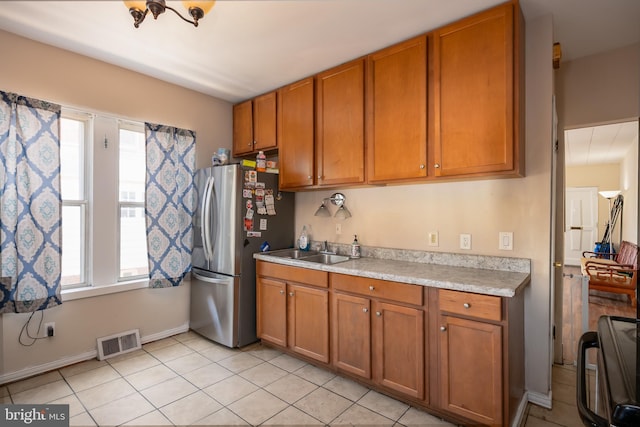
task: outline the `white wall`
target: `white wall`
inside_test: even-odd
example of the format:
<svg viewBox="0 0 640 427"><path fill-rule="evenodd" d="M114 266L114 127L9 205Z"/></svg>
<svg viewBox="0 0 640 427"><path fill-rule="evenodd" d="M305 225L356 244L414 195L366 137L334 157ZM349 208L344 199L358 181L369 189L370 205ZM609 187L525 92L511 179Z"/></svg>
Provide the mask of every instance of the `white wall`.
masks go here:
<svg viewBox="0 0 640 427"><path fill-rule="evenodd" d="M62 105L139 121L148 121L194 130L196 134L196 160L198 168L209 165L212 154L220 147L232 148L232 106L227 102L114 66L0 31L0 58L4 58L0 70L0 90L54 102ZM28 373L34 369L52 367L58 361L80 356L96 349L96 338L122 331L139 328L143 337L158 336L188 327L189 317L189 284L171 289L143 289L65 302L59 307L44 311L45 322L56 321L56 335L53 339L41 340L31 347L24 347L18 343L17 337L28 316L20 314L5 314L0 317L0 379Z"/></svg>
<svg viewBox="0 0 640 427"><path fill-rule="evenodd" d="M459 249L459 233L472 233L472 250L468 253L530 258L532 262L532 283L526 290L525 330L526 334L526 383L529 390L547 397L550 387L550 201L552 73L551 66L552 24L549 16L526 24L526 178L408 185L341 190L347 198L346 205L354 216L342 223L342 235L335 236L335 219L313 217L322 199L331 195L334 191L300 192L296 194L296 229L299 234L303 224L311 225L314 240L349 243L356 233L362 245L454 252L466 252ZM510 252L498 251L498 235L500 231L514 231L514 250ZM436 248L428 246L428 233L432 231L439 231L440 246Z"/></svg>
<svg viewBox="0 0 640 427"><path fill-rule="evenodd" d="M622 240L626 240L638 244L638 214L639 210L638 199L638 138L636 138L636 142L625 156L621 166L621 174L620 187L624 200L622 222ZM629 214L627 212L635 212L635 215Z"/></svg>

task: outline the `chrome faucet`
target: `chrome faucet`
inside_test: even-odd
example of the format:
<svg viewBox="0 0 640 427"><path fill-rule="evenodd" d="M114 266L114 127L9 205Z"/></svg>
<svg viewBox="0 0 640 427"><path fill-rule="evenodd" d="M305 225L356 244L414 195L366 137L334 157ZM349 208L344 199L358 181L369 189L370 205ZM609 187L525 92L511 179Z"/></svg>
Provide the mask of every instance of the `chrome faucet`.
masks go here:
<svg viewBox="0 0 640 427"><path fill-rule="evenodd" d="M329 251L328 244L329 243L325 240L322 245L322 247L320 251L322 253L328 253L333 254L334 252Z"/></svg>

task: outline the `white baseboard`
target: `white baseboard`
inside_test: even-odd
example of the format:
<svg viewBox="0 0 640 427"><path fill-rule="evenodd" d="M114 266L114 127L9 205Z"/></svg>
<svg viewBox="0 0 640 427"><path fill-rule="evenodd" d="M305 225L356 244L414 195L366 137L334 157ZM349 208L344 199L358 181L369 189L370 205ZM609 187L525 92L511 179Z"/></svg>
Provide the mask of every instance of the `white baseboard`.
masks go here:
<svg viewBox="0 0 640 427"><path fill-rule="evenodd" d="M515 416L513 421L511 425L513 427L519 427L523 426L526 421L526 409L529 401L528 398L528 392L525 391L516 410Z"/></svg>
<svg viewBox="0 0 640 427"><path fill-rule="evenodd" d="M16 371L0 375L0 385L16 381L61 368L77 363L97 358L98 353L96 349L76 355L69 356L39 365L29 367ZM185 332L189 331L189 324L186 323L178 327L142 337L140 339L142 344L144 344L173 336Z"/></svg>
<svg viewBox="0 0 640 427"><path fill-rule="evenodd" d="M547 396L541 393L533 392L528 392L528 400L529 402L548 409L552 409L552 393L550 390Z"/></svg>

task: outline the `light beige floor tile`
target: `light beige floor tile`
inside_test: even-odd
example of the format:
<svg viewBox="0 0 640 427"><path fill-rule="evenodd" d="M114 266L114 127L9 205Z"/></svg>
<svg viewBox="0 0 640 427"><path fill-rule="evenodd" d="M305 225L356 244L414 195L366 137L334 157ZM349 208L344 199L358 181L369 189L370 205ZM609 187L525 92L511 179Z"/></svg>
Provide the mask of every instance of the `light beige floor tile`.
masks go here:
<svg viewBox="0 0 640 427"><path fill-rule="evenodd" d="M254 367L246 370L239 375L260 387L263 387L287 375L287 372L277 367L267 363L262 363Z"/></svg>
<svg viewBox="0 0 640 427"><path fill-rule="evenodd" d="M53 371L47 373L16 382L7 385L9 391L12 395L37 387L57 381L63 379L61 375L58 371Z"/></svg>
<svg viewBox="0 0 640 427"><path fill-rule="evenodd" d="M291 404L292 404L313 391L318 388L318 386L292 374L290 374L272 383L265 387L265 390L273 394L277 397Z"/></svg>
<svg viewBox="0 0 640 427"><path fill-rule="evenodd" d="M69 405L69 417L73 417L87 411L86 410L80 401L75 394L67 396L49 403L54 404L62 404Z"/></svg>
<svg viewBox="0 0 640 427"><path fill-rule="evenodd" d="M361 398L357 403L362 406L393 420L397 420L409 409L409 405L384 395L373 390L371 390Z"/></svg>
<svg viewBox="0 0 640 427"><path fill-rule="evenodd" d="M135 350L121 354L120 354L116 356L110 357L105 361L112 365L116 363L121 362L125 360L141 356L149 353L143 349L137 349L139 350Z"/></svg>
<svg viewBox="0 0 640 427"><path fill-rule="evenodd" d="M336 375L329 371L324 369L319 368L309 364L307 364L294 372L294 374L300 376L300 377L317 385L323 385L335 377Z"/></svg>
<svg viewBox="0 0 640 427"><path fill-rule="evenodd" d="M189 330L189 331L179 334L170 337L180 342L184 343L188 341L196 340L203 340L204 338L200 335L193 331Z"/></svg>
<svg viewBox="0 0 640 427"><path fill-rule="evenodd" d="M202 355L215 362L218 362L225 359L233 356L240 353L240 351L232 349L216 344L211 348L203 351L199 351Z"/></svg>
<svg viewBox="0 0 640 427"><path fill-rule="evenodd" d="M354 404L332 421L331 425L339 426L340 425L358 425L381 426L393 426L395 422L379 414L361 406Z"/></svg>
<svg viewBox="0 0 640 427"><path fill-rule="evenodd" d="M243 350L252 355L265 361L271 360L283 354L281 351L270 348L257 343L249 348Z"/></svg>
<svg viewBox="0 0 640 427"><path fill-rule="evenodd" d="M218 411L204 418L193 423L193 425L216 426L222 426L241 425L245 426L249 425L248 423L225 407Z"/></svg>
<svg viewBox="0 0 640 427"><path fill-rule="evenodd" d="M281 400L261 389L250 394L228 406L229 409L252 425L259 425L281 411L288 406L287 403Z"/></svg>
<svg viewBox="0 0 640 427"><path fill-rule="evenodd" d="M0 386L0 397L4 397L9 396L9 391L7 387L5 386Z"/></svg>
<svg viewBox="0 0 640 427"><path fill-rule="evenodd" d="M252 393L258 389L258 387L244 379L238 376L232 376L213 385L204 389L207 394L222 404L226 406Z"/></svg>
<svg viewBox="0 0 640 427"><path fill-rule="evenodd" d="M176 344L149 351L150 354L159 360L164 363L192 353L195 351L181 343L176 343Z"/></svg>
<svg viewBox="0 0 640 427"><path fill-rule="evenodd" d="M127 376L126 379L133 387L140 391L168 380L177 377L176 373L164 365L158 365L140 372Z"/></svg>
<svg viewBox="0 0 640 427"><path fill-rule="evenodd" d="M289 372L293 372L298 370L308 364L304 361L297 359L285 354L283 354L273 359L269 360L269 364L270 363L276 366Z"/></svg>
<svg viewBox="0 0 640 427"><path fill-rule="evenodd" d="M358 400L367 393L369 389L359 384L354 381L341 377L337 376L326 383L323 387L350 400L354 401L354 402Z"/></svg>
<svg viewBox="0 0 640 427"><path fill-rule="evenodd" d="M109 365L98 368L68 377L66 380L75 392L79 392L113 380L121 377L120 374Z"/></svg>
<svg viewBox="0 0 640 427"><path fill-rule="evenodd" d="M163 414L175 425L189 425L221 409L223 407L212 398L202 391L199 391L167 405L160 409Z"/></svg>
<svg viewBox="0 0 640 427"><path fill-rule="evenodd" d="M73 391L63 379L55 382L45 384L16 394L12 394L11 398L15 404L23 404L27 403L32 404L39 404L48 403L73 394Z"/></svg>
<svg viewBox="0 0 640 427"><path fill-rule="evenodd" d="M418 409L412 407L397 421L401 424L408 427L440 426L454 426L454 425L443 420Z"/></svg>
<svg viewBox="0 0 640 427"><path fill-rule="evenodd" d="M77 393L78 397L86 409L90 410L135 393L137 392L128 382L121 378L109 382Z"/></svg>
<svg viewBox="0 0 640 427"><path fill-rule="evenodd" d="M317 389L294 404L294 406L324 423L329 423L353 404L351 401L330 391L322 388Z"/></svg>
<svg viewBox="0 0 640 427"><path fill-rule="evenodd" d="M235 374L214 362L212 362L207 365L183 375L185 379L193 384L198 388L203 389Z"/></svg>
<svg viewBox="0 0 640 427"><path fill-rule="evenodd" d="M195 339L183 342L187 346L198 352L202 352L216 348L217 344L209 340L202 338L198 339Z"/></svg>
<svg viewBox="0 0 640 427"><path fill-rule="evenodd" d="M154 411L149 413L128 422L122 425L129 426L143 426L147 427L152 426L173 426L173 423L166 418L158 409Z"/></svg>
<svg viewBox="0 0 640 427"><path fill-rule="evenodd" d="M237 353L237 354L217 362L222 366L235 373L238 373L258 365L265 362L247 353Z"/></svg>
<svg viewBox="0 0 640 427"><path fill-rule="evenodd" d="M130 375L141 371L160 364L158 360L146 352L144 352L138 356L118 361L110 364L115 369L123 376Z"/></svg>
<svg viewBox="0 0 640 427"><path fill-rule="evenodd" d="M159 408L197 391L197 388L181 377L177 377L156 385L141 391L142 394L157 408Z"/></svg>
<svg viewBox="0 0 640 427"><path fill-rule="evenodd" d="M202 367L213 363L211 360L199 354L194 352L194 353L174 359L168 362L166 362L166 366L170 368L179 374L183 375L197 369Z"/></svg>
<svg viewBox="0 0 640 427"><path fill-rule="evenodd" d="M554 399L552 403L552 409L550 410L533 404L529 406L529 418L534 417L568 427L578 427L583 426L578 413L576 406L559 401Z"/></svg>
<svg viewBox="0 0 640 427"><path fill-rule="evenodd" d="M93 359L78 363L62 368L59 370L62 376L66 378L75 375L98 368L102 367L107 365L107 361L103 360L101 361L97 359Z"/></svg>
<svg viewBox="0 0 640 427"><path fill-rule="evenodd" d="M0 397L0 403L5 404L11 404L13 403L10 396L2 396L4 397Z"/></svg>
<svg viewBox="0 0 640 427"><path fill-rule="evenodd" d="M116 426L127 422L133 420L153 411L155 409L141 394L136 394L125 397L109 403L98 408L89 411L92 417L99 426Z"/></svg>
<svg viewBox="0 0 640 427"><path fill-rule="evenodd" d="M292 406L290 406L263 423L263 425L278 425L285 426L290 425L295 426L312 425L317 426L325 424L307 414Z"/></svg>
<svg viewBox="0 0 640 427"><path fill-rule="evenodd" d="M549 422L533 416L529 416L526 420L524 427L559 427L559 425L555 423Z"/></svg>
<svg viewBox="0 0 640 427"><path fill-rule="evenodd" d="M72 417L70 417L70 426L86 427L90 427L96 426L96 424L93 419L86 411L82 413Z"/></svg>
<svg viewBox="0 0 640 427"><path fill-rule="evenodd" d="M171 337L163 339L147 343L142 346L144 351L145 350L149 352L153 351L179 343L179 342Z"/></svg>

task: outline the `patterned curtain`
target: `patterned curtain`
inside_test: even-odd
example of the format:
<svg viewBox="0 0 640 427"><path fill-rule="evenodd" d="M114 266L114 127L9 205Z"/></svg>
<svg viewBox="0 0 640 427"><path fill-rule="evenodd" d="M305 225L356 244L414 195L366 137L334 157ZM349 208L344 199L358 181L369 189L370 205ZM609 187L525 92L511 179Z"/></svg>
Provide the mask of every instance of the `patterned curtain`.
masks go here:
<svg viewBox="0 0 640 427"><path fill-rule="evenodd" d="M53 307L62 303L60 292L61 266L61 212L60 173L60 106L10 93L0 92L0 262L2 279L0 285L0 313L13 312L32 312Z"/></svg>
<svg viewBox="0 0 640 427"><path fill-rule="evenodd" d="M162 287L179 286L185 276L191 269L192 233L192 219L195 208L194 176L195 170L195 132L161 125L146 123L146 195L145 206L150 284L153 288Z"/></svg>

